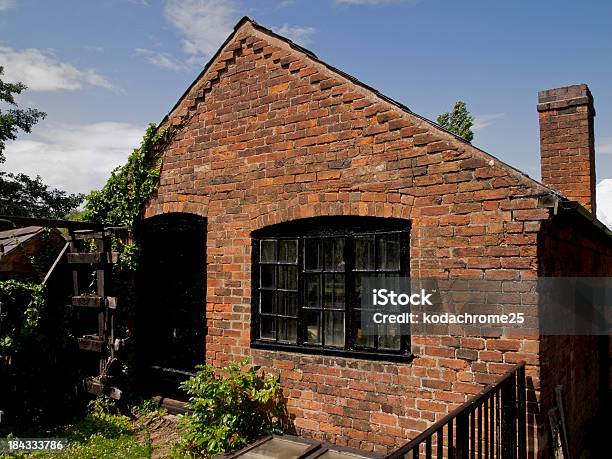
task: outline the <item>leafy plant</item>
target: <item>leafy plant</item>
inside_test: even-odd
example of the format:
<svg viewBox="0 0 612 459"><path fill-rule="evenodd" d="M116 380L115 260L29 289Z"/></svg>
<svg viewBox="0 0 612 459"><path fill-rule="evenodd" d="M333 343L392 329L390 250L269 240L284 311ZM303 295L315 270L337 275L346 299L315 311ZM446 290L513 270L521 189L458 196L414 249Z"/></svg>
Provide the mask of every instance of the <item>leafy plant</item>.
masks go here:
<svg viewBox="0 0 612 459"><path fill-rule="evenodd" d="M108 414L120 414L120 411L115 400L108 396L103 394L99 395L88 403L87 408L88 413L95 415Z"/></svg>
<svg viewBox="0 0 612 459"><path fill-rule="evenodd" d="M146 202L156 190L160 174L160 167L156 162L154 156L154 150L157 144L167 138L169 130L165 129L157 129L154 124L150 124L147 129L139 148L133 150L125 165L116 168L102 189L97 191L93 191L87 196L84 211L80 217L84 220L114 226L126 226L132 234ZM137 268L139 249L138 245L133 241L126 241L115 238L113 242L113 249L119 252L119 267L133 272Z"/></svg>
<svg viewBox="0 0 612 459"><path fill-rule="evenodd" d="M62 451L50 452L21 453L10 455L4 455L0 452L0 459L9 458L70 459L114 459L118 458L127 459L142 459L151 457L154 449L149 431L143 430L141 440L136 434L146 426L135 426L127 415L122 414L116 401L105 395L100 395L88 404L86 414L76 418L70 423L44 432L44 436L63 438L65 447ZM158 406L151 400L144 400L137 405L128 407L130 413L136 412L153 414L152 410ZM36 435L41 436L41 432L36 430ZM9 434L9 438L14 436Z"/></svg>
<svg viewBox="0 0 612 459"><path fill-rule="evenodd" d="M63 306L47 301L46 287L41 284L14 279L0 281L0 393L5 395L2 408L5 413L0 429L0 437L4 429L10 429L16 432L42 425L63 418L69 414L69 409L74 400L74 388L76 373L73 368L74 355L67 323L67 313ZM54 377L48 378L51 373Z"/></svg>
<svg viewBox="0 0 612 459"><path fill-rule="evenodd" d="M139 247L135 242L128 242L117 239L113 241L116 245L116 249L119 253L119 267L124 270L132 271L136 270L138 265Z"/></svg>
<svg viewBox="0 0 612 459"><path fill-rule="evenodd" d="M23 348L24 344L35 337L40 321L42 310L45 304L44 286L33 282L11 279L0 282L0 357L8 362L13 357Z"/></svg>
<svg viewBox="0 0 612 459"><path fill-rule="evenodd" d="M207 457L239 448L264 435L268 435L282 432L282 422L285 412L279 376L263 373L258 366L250 366L248 358L237 362L231 362L217 374L211 365L199 365L196 375L181 384L181 388L190 395L188 405L193 411L183 416L182 425L184 429L182 446L186 452Z"/></svg>
<svg viewBox="0 0 612 459"><path fill-rule="evenodd" d="M166 410L160 406L155 400L148 398L139 401L131 406L130 409L131 414L136 417L145 417L152 414L162 415L166 414Z"/></svg>
<svg viewBox="0 0 612 459"><path fill-rule="evenodd" d="M22 173L16 173L0 172L0 214L46 218L65 218L68 213L76 209L83 200L83 195L77 194L68 194L64 191L50 188L44 184L39 176L32 178ZM20 82L12 83L4 82L2 78L5 69L0 65L0 163L4 163L5 159L4 152L7 141L16 139L19 130L29 134L33 126L40 120L45 118L45 113L33 108L19 108L15 96L20 94L27 89L26 85Z"/></svg>
<svg viewBox="0 0 612 459"><path fill-rule="evenodd" d="M20 94L27 89L26 85L20 82L14 83L3 82L2 77L4 71L4 67L0 66L0 102L3 102L12 107L4 111L0 110L0 163L4 163L5 159L3 152L6 140L15 140L17 131L22 130L28 134L31 130L32 126L40 120L45 118L46 114L36 109L29 108L23 109L19 108L14 96Z"/></svg>
<svg viewBox="0 0 612 459"><path fill-rule="evenodd" d="M65 218L83 202L84 194L69 194L62 190L51 188L43 182L39 175L34 178L22 173L14 174L0 171L0 214L5 215L21 216L43 218Z"/></svg>
<svg viewBox="0 0 612 459"><path fill-rule="evenodd" d="M145 203L155 190L159 179L160 169L153 157L152 151L155 145L167 135L167 129L158 130L154 124L150 124L147 129L139 148L133 150L125 165L118 167L112 171L111 176L101 190L91 192L86 198L86 203L83 216L85 220L115 226L126 226L132 229L139 217Z"/></svg>
<svg viewBox="0 0 612 459"><path fill-rule="evenodd" d="M116 405L116 401L105 395L100 395L89 403L87 413L84 418L80 420L68 428L66 433L70 441L75 442L85 442L93 436L99 436L103 438L119 438L132 432L132 424L130 418L122 414Z"/></svg>
<svg viewBox="0 0 612 459"><path fill-rule="evenodd" d="M465 101L457 101L454 106L452 112L446 112L438 116L437 121L439 125L451 132L463 138L469 142L473 140L474 135L472 129L471 129L474 123L474 119L467 109Z"/></svg>

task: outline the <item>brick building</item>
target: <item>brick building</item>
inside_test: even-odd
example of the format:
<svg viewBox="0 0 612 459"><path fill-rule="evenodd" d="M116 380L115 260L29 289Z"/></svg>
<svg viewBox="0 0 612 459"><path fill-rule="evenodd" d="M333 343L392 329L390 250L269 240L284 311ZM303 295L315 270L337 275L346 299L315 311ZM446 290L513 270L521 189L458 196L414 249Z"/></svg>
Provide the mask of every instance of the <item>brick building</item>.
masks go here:
<svg viewBox="0 0 612 459"><path fill-rule="evenodd" d="M501 284L545 276L611 276L612 248L610 233L590 212L595 206L592 97L586 85L543 91L539 101L543 184L536 181L348 75L320 61L315 55L245 17L161 124L173 127L173 136L159 155L163 165L158 191L146 208L144 223L194 216L205 229L202 275L206 280L205 321L195 318L207 335L202 347L207 362L217 365L245 356L280 374L297 434L372 451L387 451L411 438L497 378L515 363L526 360L530 389L530 449L545 455L550 441L545 414L554 401L553 387L563 384L568 434L574 454L587 447L586 428L604 402L608 383L605 344L600 337L523 336L400 336L389 339L369 339L360 333L355 289L363 273L390 272L424 278L498 280ZM509 293L499 301L506 302L514 295L537 316L537 301Z"/></svg>

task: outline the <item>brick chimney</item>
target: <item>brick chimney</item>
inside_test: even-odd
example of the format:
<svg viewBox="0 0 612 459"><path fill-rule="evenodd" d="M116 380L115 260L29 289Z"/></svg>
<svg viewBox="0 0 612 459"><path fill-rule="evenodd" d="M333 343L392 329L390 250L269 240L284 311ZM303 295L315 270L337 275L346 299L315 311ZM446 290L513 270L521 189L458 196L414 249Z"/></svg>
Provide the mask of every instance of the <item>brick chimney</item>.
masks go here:
<svg viewBox="0 0 612 459"><path fill-rule="evenodd" d="M578 202L595 214L596 203L595 188L594 123L595 112L591 93L586 83L541 91L538 95L538 107L540 127L541 163L542 182L563 194L570 199Z"/></svg>

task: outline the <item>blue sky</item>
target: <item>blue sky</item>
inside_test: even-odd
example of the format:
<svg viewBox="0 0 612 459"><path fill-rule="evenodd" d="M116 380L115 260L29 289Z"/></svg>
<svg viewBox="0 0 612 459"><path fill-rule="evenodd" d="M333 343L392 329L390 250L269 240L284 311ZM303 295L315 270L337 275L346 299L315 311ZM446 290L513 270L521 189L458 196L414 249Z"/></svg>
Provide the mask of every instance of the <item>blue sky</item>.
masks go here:
<svg viewBox="0 0 612 459"><path fill-rule="evenodd" d="M48 183L72 191L86 192L103 184L111 169L124 161L132 147L136 146L146 124L160 121L244 14L311 49L323 60L351 74L430 119L451 108L455 100L464 99L477 120L474 144L534 177L539 178L538 120L536 111L537 91L566 84L587 83L594 95L596 111L597 177L600 184L599 207L610 209L608 220L612 220L612 1L561 1L325 0L246 1L242 0L70 0L54 1L0 0L0 65L6 66L6 80L24 80L31 88L19 101L48 112L47 119L34 128L34 132L8 144L3 169L41 175Z"/></svg>

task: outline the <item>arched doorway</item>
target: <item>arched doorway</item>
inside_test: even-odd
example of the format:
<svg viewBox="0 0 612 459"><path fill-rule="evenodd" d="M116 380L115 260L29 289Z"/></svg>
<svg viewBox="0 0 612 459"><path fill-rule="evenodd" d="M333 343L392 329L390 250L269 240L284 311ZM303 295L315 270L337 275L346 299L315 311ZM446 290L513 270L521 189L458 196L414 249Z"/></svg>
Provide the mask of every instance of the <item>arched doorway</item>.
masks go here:
<svg viewBox="0 0 612 459"><path fill-rule="evenodd" d="M139 290L136 320L136 336L139 364L146 387L152 394L181 398L178 383L186 378L188 372L193 372L196 365L205 362L205 348L206 326L205 316L206 298L206 219L192 214L180 213L170 213L143 220L138 230L138 237L141 242L142 255L139 273Z"/></svg>

